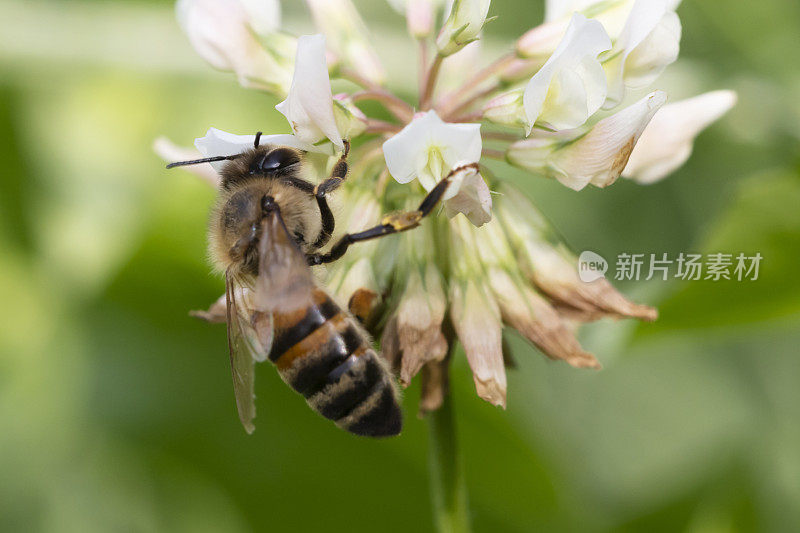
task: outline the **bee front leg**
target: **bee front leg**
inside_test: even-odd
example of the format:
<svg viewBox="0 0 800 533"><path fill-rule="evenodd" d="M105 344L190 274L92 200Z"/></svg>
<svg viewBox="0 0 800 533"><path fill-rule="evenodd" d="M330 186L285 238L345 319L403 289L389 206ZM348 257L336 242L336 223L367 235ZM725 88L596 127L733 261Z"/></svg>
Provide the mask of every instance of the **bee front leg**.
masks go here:
<svg viewBox="0 0 800 533"><path fill-rule="evenodd" d="M335 219L326 200L326 195L332 192L340 186L346 178L349 168L347 160L349 154L350 146L350 142L344 139L344 150L342 155L333 168L330 177L317 185L314 189L314 194L321 214L322 228L320 235L314 243L314 248L319 248L328 243L335 229Z"/></svg>
<svg viewBox="0 0 800 533"><path fill-rule="evenodd" d="M477 171L479 167L477 162L459 167L453 170L433 188L423 200L416 211L394 213L384 216L380 224L364 231L357 233L344 235L331 249L327 254L307 254L307 261L309 265L318 265L335 261L343 255L351 244L381 237L413 229L419 226L422 219L430 214L443 197L455 174L464 170L471 168Z"/></svg>

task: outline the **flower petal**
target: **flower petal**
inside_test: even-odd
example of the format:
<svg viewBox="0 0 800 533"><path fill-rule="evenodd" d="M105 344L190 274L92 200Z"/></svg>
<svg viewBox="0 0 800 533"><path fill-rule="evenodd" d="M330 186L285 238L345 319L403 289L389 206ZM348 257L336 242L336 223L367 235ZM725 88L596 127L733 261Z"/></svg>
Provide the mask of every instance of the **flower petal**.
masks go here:
<svg viewBox="0 0 800 533"><path fill-rule="evenodd" d="M724 115L736 104L737 96L734 91L715 91L682 101L666 105L657 112L642 134L622 175L643 184L650 184L662 179L683 165L691 154L694 140L700 132Z"/></svg>
<svg viewBox="0 0 800 533"><path fill-rule="evenodd" d="M391 175L400 183L408 183L419 177L424 187L430 191L443 173L455 167L459 161L478 162L481 156L482 144L480 133L480 124L453 124L443 122L433 110L419 115L401 131L388 140L383 145L384 156Z"/></svg>
<svg viewBox="0 0 800 533"><path fill-rule="evenodd" d="M281 25L281 8L279 0L239 0L247 13L250 27L258 34L262 36L267 36L271 33L280 29Z"/></svg>
<svg viewBox="0 0 800 533"><path fill-rule="evenodd" d="M254 5L255 0L248 0L245 5L238 0L234 1L222 0L179 0L176 4L176 13L178 22L198 54L216 69L235 72L243 86L260 88L279 94L284 94L289 84L289 74L267 51L256 38L253 32L265 32L279 25L279 18L268 23L267 18L275 19L276 0L269 0L258 7Z"/></svg>
<svg viewBox="0 0 800 533"><path fill-rule="evenodd" d="M605 75L597 58L600 53L611 48L611 41L600 23L576 13L572 18L566 33L556 50L541 69L535 74L526 87L523 100L527 121L527 134L529 134L535 122L539 120L555 129L571 129L581 125L600 108L606 97Z"/></svg>
<svg viewBox="0 0 800 533"><path fill-rule="evenodd" d="M304 142L314 144L326 137L339 149L343 149L342 138L336 124L333 108L333 98L326 58L325 37L321 35L301 36L298 41L295 70L288 96L284 101L277 105L276 109L286 117L290 124L294 133Z"/></svg>
<svg viewBox="0 0 800 533"><path fill-rule="evenodd" d="M469 167L455 174L443 197L446 215L451 218L462 212L474 226L479 227L491 220L492 216L492 200L490 191L480 173L473 168ZM458 162L455 167L462 166Z"/></svg>
<svg viewBox="0 0 800 533"><path fill-rule="evenodd" d="M562 360L574 367L599 369L601 365L594 356L581 347L574 334L559 315L555 308L531 287L513 280L506 270L492 269L489 274L490 284L500 307L503 320L540 349L544 355L553 360Z"/></svg>
<svg viewBox="0 0 800 533"><path fill-rule="evenodd" d="M478 395L494 405L506 408L506 377L502 349L502 324L500 320L500 312L496 303L485 287L474 280L470 280L465 283L453 283L450 290L451 312L451 320L461 343L464 347L473 375Z"/></svg>
<svg viewBox="0 0 800 533"><path fill-rule="evenodd" d="M444 360L448 347L447 342L442 332L442 328L446 307L446 300L441 276L433 264L428 264L423 276L418 270L414 269L410 272L405 290L397 307L397 332L402 353L400 376L401 383L407 386L411 380L427 362Z"/></svg>
<svg viewBox="0 0 800 533"><path fill-rule="evenodd" d="M585 135L576 141L555 152L549 161L557 179L566 186L579 191L590 183L598 187L607 187L616 181L622 173L641 134L654 115L666 101L667 95L662 91L656 91L629 107L600 121Z"/></svg>
<svg viewBox="0 0 800 533"><path fill-rule="evenodd" d="M638 88L648 85L656 79L666 67L677 59L681 34L680 20L674 12L669 10L672 4L671 0L636 0L631 10L626 23L612 49L606 54L609 59L604 65L608 78L608 99L604 107L610 109L617 106L624 98L626 86Z"/></svg>
<svg viewBox="0 0 800 533"><path fill-rule="evenodd" d="M630 302L605 279L601 278L589 283L582 282L577 271L578 258L561 243L554 230L540 212L525 196L515 188L505 185L501 191L503 200L496 205L497 220L502 223L511 245L518 255L518 262L524 273L534 285L555 302L581 311L587 316L631 317L649 321L656 320L657 311L650 307Z"/></svg>
<svg viewBox="0 0 800 533"><path fill-rule="evenodd" d="M239 135L230 133L214 128L210 128L204 137L195 139L195 146L204 157L226 156L238 154L253 148L255 140L255 135ZM304 142L293 135L287 134L277 134L273 135L263 135L260 140L261 145L269 144L292 147L311 152L326 153L321 149ZM209 163L218 173L226 162L222 161Z"/></svg>
<svg viewBox="0 0 800 533"><path fill-rule="evenodd" d="M154 142L153 149L164 161L170 163L174 162L195 160L204 157L199 151L190 148L186 148L178 146L165 137L159 137ZM196 175L215 188L218 188L221 182L219 175L213 167L207 163L183 167L184 169Z"/></svg>

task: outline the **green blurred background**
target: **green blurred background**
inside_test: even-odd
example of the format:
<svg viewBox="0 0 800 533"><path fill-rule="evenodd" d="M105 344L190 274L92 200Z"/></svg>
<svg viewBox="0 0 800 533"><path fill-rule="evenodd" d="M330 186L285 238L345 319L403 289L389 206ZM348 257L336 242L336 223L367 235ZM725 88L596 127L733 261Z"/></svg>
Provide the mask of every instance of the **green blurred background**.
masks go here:
<svg viewBox="0 0 800 533"><path fill-rule="evenodd" d="M271 98L238 88L232 76L211 71L193 52L175 23L170 1L0 0L0 296L0 529L4 531L428 531L432 529L426 463L427 425L415 417L418 383L406 393L407 426L402 436L382 443L354 438L320 419L264 365L257 370L257 432L247 437L236 418L223 329L189 319L186 310L205 306L223 291L205 259L205 223L214 192L186 172L166 173L150 145L162 133L185 145L211 125L234 132L286 131ZM477 531L800 531L800 190L798 137L800 133L800 4L795 0L685 0L679 10L684 29L681 59L657 84L675 100L706 90L731 87L740 93L739 107L699 138L691 161L669 180L646 188L624 181L606 190L570 191L558 184L503 170L527 189L577 250L592 249L610 258L621 252L760 252L764 257L759 282L641 282L620 286L629 296L660 307L662 317L654 324L606 322L586 328L581 338L606 366L599 374L550 363L512 335L518 367L509 374L509 410L500 411L477 398L463 355L456 358L452 379L474 526ZM403 23L380 0L358 2L373 29L396 84L414 82L392 45L403 42ZM541 19L542 2L494 0L491 12L501 17L488 28L488 49L500 49ZM302 32L309 28L301 2L284 2L287 26Z"/></svg>

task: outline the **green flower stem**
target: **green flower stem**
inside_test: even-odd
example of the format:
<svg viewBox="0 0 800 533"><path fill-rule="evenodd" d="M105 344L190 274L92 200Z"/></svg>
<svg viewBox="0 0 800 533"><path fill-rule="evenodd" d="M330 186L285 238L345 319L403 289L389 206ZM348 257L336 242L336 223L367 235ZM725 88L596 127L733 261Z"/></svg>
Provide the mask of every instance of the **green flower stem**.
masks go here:
<svg viewBox="0 0 800 533"><path fill-rule="evenodd" d="M428 415L428 420L430 431L429 454L429 465L433 510L437 530L442 533L467 532L471 531L468 514L468 499L461 458L457 445L455 421L451 396L449 389L445 394L442 406Z"/></svg>

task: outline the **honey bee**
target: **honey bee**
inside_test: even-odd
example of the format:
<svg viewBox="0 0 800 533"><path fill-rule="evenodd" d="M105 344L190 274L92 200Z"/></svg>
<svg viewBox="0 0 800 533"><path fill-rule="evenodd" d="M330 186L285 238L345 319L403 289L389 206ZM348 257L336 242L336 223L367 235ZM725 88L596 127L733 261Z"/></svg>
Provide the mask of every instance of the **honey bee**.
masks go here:
<svg viewBox="0 0 800 533"><path fill-rule="evenodd" d="M341 308L314 279L310 266L331 262L341 257L351 244L415 228L437 205L456 170L440 182L426 197L416 211L387 215L374 227L358 233L345 235L326 253L317 252L329 242L336 222L325 198L345 181L348 171L349 142L328 178L316 184L305 152L288 146L261 145L258 133L253 148L239 154L172 163L167 168L223 160L218 198L210 219L209 250L215 264L225 275L226 293L217 305L225 310L216 315L227 323L229 353L239 418L249 434L254 430L254 362L272 361L284 381L304 397L311 408L341 428L360 436L385 437L399 434L403 425L397 384L384 359L376 353L368 333L349 310ZM213 321L213 312L199 315Z"/></svg>

